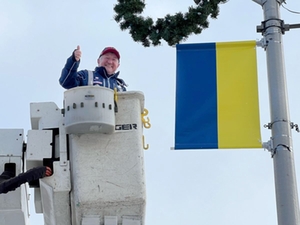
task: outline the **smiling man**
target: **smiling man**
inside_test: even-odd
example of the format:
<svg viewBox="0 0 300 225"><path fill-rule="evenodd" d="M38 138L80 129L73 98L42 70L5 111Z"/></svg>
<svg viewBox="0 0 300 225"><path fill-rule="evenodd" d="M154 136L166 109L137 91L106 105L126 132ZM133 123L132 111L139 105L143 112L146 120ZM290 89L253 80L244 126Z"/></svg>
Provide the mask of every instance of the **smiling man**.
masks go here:
<svg viewBox="0 0 300 225"><path fill-rule="evenodd" d="M73 52L72 56L69 57L63 69L60 77L59 82L65 89L68 89L79 86L93 85L97 85L109 88L114 90L115 88L119 91L126 91L126 83L122 79L118 78L119 72L116 72L120 64L120 55L118 51L113 47L108 47L104 48L97 60L98 65L94 71L82 70L78 71L79 63L80 65L81 53L80 46L78 46Z"/></svg>

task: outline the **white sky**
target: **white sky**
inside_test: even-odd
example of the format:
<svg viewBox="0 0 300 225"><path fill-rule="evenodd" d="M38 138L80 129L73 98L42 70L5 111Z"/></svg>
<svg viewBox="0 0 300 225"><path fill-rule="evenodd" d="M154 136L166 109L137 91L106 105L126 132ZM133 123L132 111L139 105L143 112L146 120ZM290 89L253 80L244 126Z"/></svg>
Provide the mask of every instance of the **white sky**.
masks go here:
<svg viewBox="0 0 300 225"><path fill-rule="evenodd" d="M163 225L167 224L178 225L203 225L273 225L277 223L273 163L269 152L262 149L256 150L247 150L175 151L170 150L174 145L176 49L164 43L158 47L145 48L140 44L133 41L127 31L121 31L113 18L115 1L88 0L90 1L68 0L62 1L58 0L48 1L35 0L29 1L14 0L16 1L0 1L0 63L1 67L0 100L2 106L0 112L0 128L23 128L25 135L30 128L29 103L34 102L54 102L61 108L64 90L57 82L65 62L77 45L81 45L82 55L80 69L93 69L96 65L96 60L103 47L114 46L121 52L121 76L129 85L129 90L139 90L145 94L145 106L149 111L152 128L144 131L146 142L150 144L150 149L145 152L145 164L147 192L146 225ZM263 19L263 12L260 6L250 0L232 0L220 7L220 14L217 20L211 20L210 27L197 36L191 36L185 43L219 42L224 41L259 40L263 37L255 31ZM294 29L284 34L284 50L291 121L300 124L299 91L299 40L300 30ZM263 141L269 141L270 131L262 127L270 121L265 51L261 48L257 47L261 125ZM188 6L193 4L193 0L149 0L144 15L154 17L162 17L166 14L179 11L186 12ZM299 134L292 130L293 137L296 171L299 175L300 165L300 145ZM300 14L292 14L281 7L281 15L286 24L299 23ZM43 217L34 213L33 205L31 208L31 225L43 224ZM300 1L287 1L286 7L295 11L300 11Z"/></svg>

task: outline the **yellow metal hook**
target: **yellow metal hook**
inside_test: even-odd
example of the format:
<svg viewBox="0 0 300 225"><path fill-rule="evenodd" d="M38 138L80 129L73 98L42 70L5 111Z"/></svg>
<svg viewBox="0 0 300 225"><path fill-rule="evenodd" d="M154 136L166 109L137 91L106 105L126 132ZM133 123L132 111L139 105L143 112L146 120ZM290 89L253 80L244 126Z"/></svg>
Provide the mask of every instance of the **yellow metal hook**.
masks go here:
<svg viewBox="0 0 300 225"><path fill-rule="evenodd" d="M149 144L146 144L145 146L145 139L143 134L142 138L143 142L143 148L146 150L148 150L149 146Z"/></svg>
<svg viewBox="0 0 300 225"><path fill-rule="evenodd" d="M145 108L142 114L142 120L144 127L148 129L149 128L151 127L150 121L149 117L145 118L144 117L148 115L148 110L146 109Z"/></svg>

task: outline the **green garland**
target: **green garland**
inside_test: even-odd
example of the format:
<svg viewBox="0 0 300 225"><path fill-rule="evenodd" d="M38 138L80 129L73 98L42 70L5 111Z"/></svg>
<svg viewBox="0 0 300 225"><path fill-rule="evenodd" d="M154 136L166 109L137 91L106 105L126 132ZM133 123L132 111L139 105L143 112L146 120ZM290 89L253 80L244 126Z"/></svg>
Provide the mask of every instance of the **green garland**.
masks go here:
<svg viewBox="0 0 300 225"><path fill-rule="evenodd" d="M219 11L219 3L224 3L228 0L194 0L197 5L197 8L189 7L188 12L184 14L179 12L174 15L167 14L164 18L158 18L154 25L152 18L140 16L146 6L143 0L118 0L118 4L115 5L114 10L116 12L115 19L120 25L121 30L129 29L129 31L134 41L138 42L142 42L143 46L148 47L152 44L152 45L156 46L161 44L161 39L165 40L170 46L174 46L187 38L191 33L200 34L203 29L208 28L209 23L208 21L208 17L217 18Z"/></svg>

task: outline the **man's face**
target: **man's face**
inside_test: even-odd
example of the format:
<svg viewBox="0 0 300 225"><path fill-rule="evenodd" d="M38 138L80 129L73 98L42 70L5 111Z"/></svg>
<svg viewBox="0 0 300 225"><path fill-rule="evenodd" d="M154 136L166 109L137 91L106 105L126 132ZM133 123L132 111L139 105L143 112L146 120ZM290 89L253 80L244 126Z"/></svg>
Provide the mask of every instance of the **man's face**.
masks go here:
<svg viewBox="0 0 300 225"><path fill-rule="evenodd" d="M107 53L98 58L98 64L99 68L101 66L105 67L107 72L109 75L114 74L117 69L119 66L119 61L116 55L112 53Z"/></svg>

